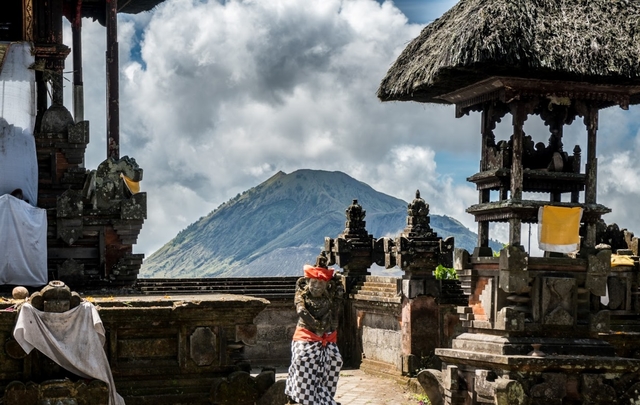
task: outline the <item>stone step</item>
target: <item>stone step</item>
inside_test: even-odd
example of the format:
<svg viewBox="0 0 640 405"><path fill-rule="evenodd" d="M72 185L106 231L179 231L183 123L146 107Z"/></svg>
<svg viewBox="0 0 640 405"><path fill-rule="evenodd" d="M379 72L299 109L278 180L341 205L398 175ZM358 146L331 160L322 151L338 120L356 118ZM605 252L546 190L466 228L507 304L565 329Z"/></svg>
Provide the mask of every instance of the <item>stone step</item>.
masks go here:
<svg viewBox="0 0 640 405"><path fill-rule="evenodd" d="M401 303L402 299L401 297L389 297L371 296L359 294L349 296L353 299L359 300L376 302L391 303Z"/></svg>
<svg viewBox="0 0 640 405"><path fill-rule="evenodd" d="M361 290L356 292L357 295L371 296L388 297L394 297L396 296L396 292L383 292L375 291Z"/></svg>
<svg viewBox="0 0 640 405"><path fill-rule="evenodd" d="M164 285L169 284L197 284L201 283L208 284L240 284L244 285L267 284L287 284L295 285L295 284L299 277L247 277L245 278L140 278L138 281L139 284L146 284L146 285L155 283Z"/></svg>
<svg viewBox="0 0 640 405"><path fill-rule="evenodd" d="M360 286L356 289L359 291L365 291L382 292L386 292L395 294L397 291L397 289L394 285L392 288L384 287L374 287L366 285L362 286Z"/></svg>
<svg viewBox="0 0 640 405"><path fill-rule="evenodd" d="M215 279L211 278L206 279L202 278L180 279L138 279L136 285L136 289L145 295L174 294L227 294L248 295L270 299L293 299L295 292L295 287L298 277L287 277L285 278L238 278L234 279L222 278Z"/></svg>

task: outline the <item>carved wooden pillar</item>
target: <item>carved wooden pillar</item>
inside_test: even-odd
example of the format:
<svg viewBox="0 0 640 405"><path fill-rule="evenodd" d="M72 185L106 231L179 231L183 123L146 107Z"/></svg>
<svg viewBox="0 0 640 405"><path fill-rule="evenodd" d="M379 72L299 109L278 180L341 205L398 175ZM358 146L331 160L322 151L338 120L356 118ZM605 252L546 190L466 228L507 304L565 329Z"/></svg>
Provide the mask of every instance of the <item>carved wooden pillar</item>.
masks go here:
<svg viewBox="0 0 640 405"><path fill-rule="evenodd" d="M492 128L493 119L490 106L485 104L485 107L482 111L482 119L481 126L482 130L481 151L480 172L484 171L488 169L487 155L488 143L494 143ZM489 247L489 221L478 221L478 246L483 247ZM484 190L479 190L479 203L486 203L490 202L490 192L489 188Z"/></svg>
<svg viewBox="0 0 640 405"><path fill-rule="evenodd" d="M32 42L34 41L33 23L34 21L33 0L23 0L23 37L25 41Z"/></svg>
<svg viewBox="0 0 640 405"><path fill-rule="evenodd" d="M551 127L552 133L551 137L550 142L554 142L556 146L556 152L563 153L562 137L563 135L563 124L562 119L556 118L556 122L553 123ZM550 202L561 202L561 192L552 192L550 198Z"/></svg>
<svg viewBox="0 0 640 405"><path fill-rule="evenodd" d="M510 184L511 201L518 202L522 200L523 180L523 127L526 117L525 106L523 102L518 102L512 108L513 122L513 126L512 163ZM521 239L521 218L511 218L509 221L509 244L513 246L520 245Z"/></svg>
<svg viewBox="0 0 640 405"><path fill-rule="evenodd" d="M107 38L106 65L107 73L107 157L112 157L119 160L119 64L118 53L117 30L117 0L107 0L106 5L107 20L106 18Z"/></svg>
<svg viewBox="0 0 640 405"><path fill-rule="evenodd" d="M586 180L585 193L585 204L596 204L597 200L597 169L596 146L596 138L598 126L598 107L589 104L584 118L584 122L587 128L588 137L587 142ZM586 247L595 247L596 235L596 227L595 223L588 223L585 241Z"/></svg>

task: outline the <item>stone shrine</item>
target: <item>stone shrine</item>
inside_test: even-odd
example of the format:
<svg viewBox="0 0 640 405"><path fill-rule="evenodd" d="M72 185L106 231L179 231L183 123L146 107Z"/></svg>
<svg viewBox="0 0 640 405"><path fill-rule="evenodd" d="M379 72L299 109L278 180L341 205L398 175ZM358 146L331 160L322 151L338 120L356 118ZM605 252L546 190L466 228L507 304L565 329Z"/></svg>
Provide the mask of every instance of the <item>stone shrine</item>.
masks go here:
<svg viewBox="0 0 640 405"><path fill-rule="evenodd" d="M436 279L434 272L439 264L450 266L453 260L453 237L444 239L430 228L429 206L417 190L415 198L407 207L406 228L395 238L385 237L376 239L366 231L365 211L356 199L346 210L347 219L345 231L336 238L325 238L324 252L329 258L329 264L335 263L344 269L346 292L350 299L346 300L338 338L345 363L376 374L409 376L426 365L440 362L433 355L435 348L450 345L451 339L459 333L459 321L456 315L456 304L465 304L466 300L458 280ZM375 276L370 276L368 270L374 263L389 268L400 267L405 274L398 280ZM395 356L386 348L378 347L377 340L389 340L385 346L393 347L397 345ZM399 325L400 330L394 330L393 325ZM391 283L397 286L388 291Z"/></svg>

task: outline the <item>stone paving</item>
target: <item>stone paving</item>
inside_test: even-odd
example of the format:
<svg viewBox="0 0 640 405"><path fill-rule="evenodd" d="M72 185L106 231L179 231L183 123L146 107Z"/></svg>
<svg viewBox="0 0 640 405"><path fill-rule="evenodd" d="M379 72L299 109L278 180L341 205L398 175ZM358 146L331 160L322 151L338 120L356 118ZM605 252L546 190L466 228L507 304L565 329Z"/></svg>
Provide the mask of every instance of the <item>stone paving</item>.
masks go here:
<svg viewBox="0 0 640 405"><path fill-rule="evenodd" d="M368 374L358 369L351 370L347 369L341 371L335 400L342 405L419 405L419 399L405 387L393 380L382 378ZM282 379L286 378L286 373L277 373L277 379Z"/></svg>

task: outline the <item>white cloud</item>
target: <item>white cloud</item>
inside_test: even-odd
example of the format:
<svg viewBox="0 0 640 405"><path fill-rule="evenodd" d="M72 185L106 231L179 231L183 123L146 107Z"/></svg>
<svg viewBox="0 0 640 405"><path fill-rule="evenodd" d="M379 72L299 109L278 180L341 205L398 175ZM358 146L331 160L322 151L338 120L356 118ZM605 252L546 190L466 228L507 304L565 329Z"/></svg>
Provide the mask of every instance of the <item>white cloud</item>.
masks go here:
<svg viewBox="0 0 640 405"><path fill-rule="evenodd" d="M118 19L121 72L121 155L133 156L144 170L143 190L148 192L149 215L135 250L149 255L179 231L234 195L262 182L278 170L289 172L302 168L341 170L383 192L410 201L418 188L435 213L452 215L474 231L477 225L464 210L479 198L473 186L449 175L435 164L439 153L459 157L469 176L478 168L480 138L479 113L456 121L453 108L415 103L380 103L375 94L381 79L405 45L420 32L421 26L408 23L406 17L390 2L379 3L373 0L275 0L263 1L167 0L152 12ZM84 39L86 118L91 121L91 141L87 155L87 168L95 168L105 157L104 27L84 19ZM601 172L613 174L624 165L638 173L634 160L607 163L608 156L614 156L636 137L627 133L638 124L627 113L613 110L601 113L600 129L607 134L599 151ZM639 196L632 176L619 178L615 191L602 192L603 202L615 194L622 200ZM634 194L623 196L624 184L630 184ZM477 156L467 163L466 156Z"/></svg>

